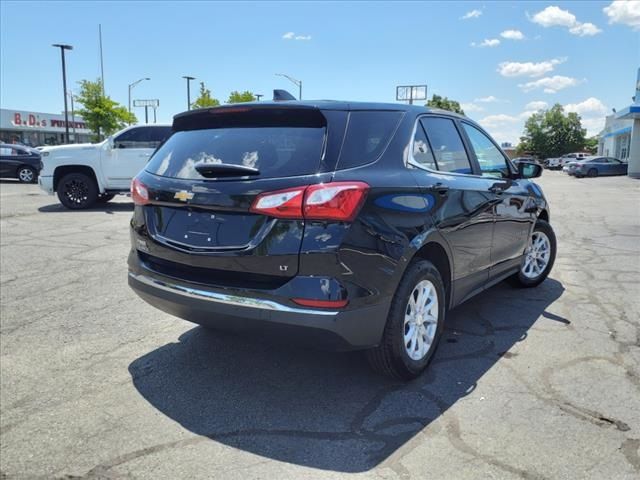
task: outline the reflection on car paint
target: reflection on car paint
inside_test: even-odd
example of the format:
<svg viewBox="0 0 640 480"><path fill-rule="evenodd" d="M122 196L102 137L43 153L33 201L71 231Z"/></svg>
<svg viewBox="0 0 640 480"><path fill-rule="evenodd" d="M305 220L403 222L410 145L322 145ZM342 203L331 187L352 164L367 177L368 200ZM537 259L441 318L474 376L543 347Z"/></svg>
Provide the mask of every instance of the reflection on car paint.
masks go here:
<svg viewBox="0 0 640 480"><path fill-rule="evenodd" d="M383 208L408 212L425 213L431 210L435 203L433 195L429 194L422 194L424 195L414 194L410 195L406 194L390 194L378 197L375 201L376 205Z"/></svg>

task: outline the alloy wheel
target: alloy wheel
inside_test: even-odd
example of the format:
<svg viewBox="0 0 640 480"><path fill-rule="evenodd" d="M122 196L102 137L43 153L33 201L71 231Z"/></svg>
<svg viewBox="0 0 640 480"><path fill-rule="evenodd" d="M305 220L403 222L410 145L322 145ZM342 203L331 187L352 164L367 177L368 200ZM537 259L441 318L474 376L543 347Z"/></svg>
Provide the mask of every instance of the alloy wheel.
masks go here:
<svg viewBox="0 0 640 480"><path fill-rule="evenodd" d="M528 279L535 279L543 274L549 263L551 252L551 244L547 235L541 231L534 231L531 237L529 245L525 252L525 260L520 272Z"/></svg>
<svg viewBox="0 0 640 480"><path fill-rule="evenodd" d="M81 205L88 201L89 189L88 185L84 182L76 179L72 179L64 185L64 193L67 199L72 203L76 205Z"/></svg>
<svg viewBox="0 0 640 480"><path fill-rule="evenodd" d="M29 183L33 182L34 178L34 171L29 168L21 168L18 173L18 177L20 181L25 183Z"/></svg>
<svg viewBox="0 0 640 480"><path fill-rule="evenodd" d="M428 280L421 280L414 288L409 298L405 312L404 325L404 347L407 354L412 360L419 361L423 359L427 355L433 344L438 325L439 315L437 291L433 283Z"/></svg>

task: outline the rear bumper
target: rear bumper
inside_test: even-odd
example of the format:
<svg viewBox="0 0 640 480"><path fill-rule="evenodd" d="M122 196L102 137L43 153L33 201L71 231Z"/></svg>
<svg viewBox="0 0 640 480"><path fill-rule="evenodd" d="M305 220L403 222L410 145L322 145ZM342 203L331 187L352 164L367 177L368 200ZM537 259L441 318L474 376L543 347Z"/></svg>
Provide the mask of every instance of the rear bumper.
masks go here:
<svg viewBox="0 0 640 480"><path fill-rule="evenodd" d="M378 344L382 336L389 308L389 302L348 310L340 310L293 307L268 296L261 298L249 291L218 289L176 280L144 269L133 254L129 260L129 286L147 303L167 313L195 323L221 330L240 331L262 336L267 335L279 340L292 341L310 346L333 350L352 350L369 348Z"/></svg>

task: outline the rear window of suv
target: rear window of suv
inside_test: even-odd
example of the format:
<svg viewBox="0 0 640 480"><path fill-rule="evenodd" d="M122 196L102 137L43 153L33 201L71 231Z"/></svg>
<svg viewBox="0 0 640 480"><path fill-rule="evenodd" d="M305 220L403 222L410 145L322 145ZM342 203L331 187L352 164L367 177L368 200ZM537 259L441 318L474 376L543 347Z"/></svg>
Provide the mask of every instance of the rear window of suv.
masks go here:
<svg viewBox="0 0 640 480"><path fill-rule="evenodd" d="M239 118L230 114L229 121L225 122L224 112L214 121L203 120L204 126L213 126L214 128L190 129L176 132L159 148L145 169L150 173L161 176L183 179L206 179L194 168L197 163L220 163L245 166L258 169L260 173L259 178L284 177L316 173L319 167L324 146L326 129L324 125L319 125L317 121L310 122L302 118L296 123L294 113L290 113L284 117L279 117L275 112L271 115L263 112L253 121L248 113Z"/></svg>

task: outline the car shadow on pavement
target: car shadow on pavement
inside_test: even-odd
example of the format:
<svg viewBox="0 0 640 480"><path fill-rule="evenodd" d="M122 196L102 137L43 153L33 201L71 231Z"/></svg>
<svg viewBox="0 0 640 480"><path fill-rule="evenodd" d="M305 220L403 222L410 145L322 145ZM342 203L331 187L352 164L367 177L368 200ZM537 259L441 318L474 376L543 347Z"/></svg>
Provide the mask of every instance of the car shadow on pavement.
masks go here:
<svg viewBox="0 0 640 480"><path fill-rule="evenodd" d="M450 312L439 349L427 372L420 379L404 384L371 373L362 354L357 352L339 354L298 348L294 345L279 345L197 327L184 333L177 343L167 344L133 361L129 367L134 386L147 401L161 412L192 432L229 446L276 460L319 469L343 472L363 472L373 468L414 437L461 398L472 394L480 378L497 362L508 362L519 353L508 351L518 343L526 340L528 331L536 323L547 328L571 328L568 320L546 311L547 307L562 295L564 288L557 280L548 279L537 288L523 290L500 284Z"/></svg>
<svg viewBox="0 0 640 480"><path fill-rule="evenodd" d="M90 212L99 212L101 211L110 214L116 212L133 212L134 206L133 202L108 202L101 204L97 204L90 208L78 210L72 210L68 209L59 203L52 204L43 206L38 208L38 211L44 213L67 213Z"/></svg>

